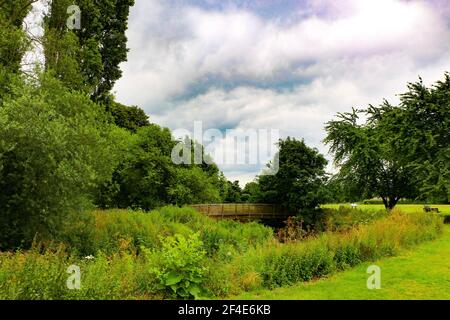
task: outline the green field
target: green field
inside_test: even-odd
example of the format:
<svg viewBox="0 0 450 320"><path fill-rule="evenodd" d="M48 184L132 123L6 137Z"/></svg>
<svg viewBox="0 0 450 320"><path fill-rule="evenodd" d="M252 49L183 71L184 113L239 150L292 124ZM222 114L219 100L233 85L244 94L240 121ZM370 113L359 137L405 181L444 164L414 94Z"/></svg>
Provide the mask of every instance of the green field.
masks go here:
<svg viewBox="0 0 450 320"><path fill-rule="evenodd" d="M380 260L372 263L364 263L350 270L338 273L324 279L303 283L290 287L285 287L273 290L265 290L249 292L235 298L238 299L281 299L285 300L320 299L422 299L450 299L450 225L446 225L443 234L439 239L419 245L411 250L405 251L399 256ZM381 269L381 289L375 290L366 289L366 282L368 275L365 270L372 264L377 264Z"/></svg>
<svg viewBox="0 0 450 320"><path fill-rule="evenodd" d="M399 204L394 207L400 210L403 212L408 213L415 212L419 212L423 211L424 204ZM357 208L363 210L381 210L385 209L384 204L358 204ZM440 213L446 214L450 214L450 204L441 204L437 205L431 204L430 207L434 208L438 208ZM322 207L327 208L333 208L337 209L337 208L342 205L347 207L351 207L349 203L345 204L330 204L322 205Z"/></svg>

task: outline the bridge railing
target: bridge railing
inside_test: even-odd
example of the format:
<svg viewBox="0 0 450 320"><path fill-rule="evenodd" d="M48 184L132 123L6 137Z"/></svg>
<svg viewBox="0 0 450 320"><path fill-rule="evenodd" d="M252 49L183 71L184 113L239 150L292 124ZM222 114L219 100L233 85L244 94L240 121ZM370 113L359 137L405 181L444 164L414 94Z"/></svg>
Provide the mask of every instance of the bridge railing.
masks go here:
<svg viewBox="0 0 450 320"><path fill-rule="evenodd" d="M285 218L290 215L285 209L278 205L272 204L263 204L241 203L227 203L225 204L202 204L190 205L190 207L207 216L215 218L243 219L278 219Z"/></svg>

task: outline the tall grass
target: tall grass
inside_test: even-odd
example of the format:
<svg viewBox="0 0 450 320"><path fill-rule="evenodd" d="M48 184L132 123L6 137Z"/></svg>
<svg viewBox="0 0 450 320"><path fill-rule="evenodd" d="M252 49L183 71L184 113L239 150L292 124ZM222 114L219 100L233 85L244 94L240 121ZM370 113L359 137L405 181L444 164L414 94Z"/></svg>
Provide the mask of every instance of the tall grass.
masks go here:
<svg viewBox="0 0 450 320"><path fill-rule="evenodd" d="M436 238L442 230L442 218L431 214L403 214L395 210L390 215L355 224L344 214L346 223L341 224L339 218L332 224L346 227L333 228L302 240L283 244L276 240L271 229L255 223L244 224L230 221L214 221L201 215L190 209L169 207L147 213L122 210L100 211L87 215L68 225L60 237L51 243L45 243L25 252L0 252L0 299L156 299L177 297L172 286L184 285L190 277L199 281L202 296L215 297L224 297L248 290L284 286L325 276L333 272L346 269L364 261L371 261L387 256L396 255L398 251L424 241ZM72 264L79 266L81 271L81 290L70 290L66 287L67 269ZM202 250L188 250L183 239L188 239L194 233L199 234L195 244Z"/></svg>
<svg viewBox="0 0 450 320"><path fill-rule="evenodd" d="M232 283L236 284L231 288L225 294L235 294L248 288L273 288L321 277L333 272L346 269L364 261L373 261L383 257L395 255L399 250L410 247L423 241L434 239L442 232L442 219L435 215L427 215L422 213L404 214L398 211L394 211L388 217L377 220L369 224L359 224L343 232L326 232L303 241L284 244L274 243L263 245L247 251L244 255L238 256L229 264L233 266L232 272L215 274L209 284L213 290L215 281ZM216 289L215 294L221 295L225 292ZM254 280L254 284L249 284L249 277Z"/></svg>
<svg viewBox="0 0 450 320"><path fill-rule="evenodd" d="M271 229L257 223L242 224L234 221L215 221L200 214L192 208L180 208L168 206L151 212L123 210L96 211L91 214L87 214L75 221L67 223L64 230L57 240L65 244L70 251L81 256L94 255L99 251L108 255L118 252L139 253L142 246L151 249L159 249L162 245L160 239L177 234L181 234L186 237L198 231L209 256L213 255L221 246L227 245L241 251L251 246L269 241L273 233Z"/></svg>

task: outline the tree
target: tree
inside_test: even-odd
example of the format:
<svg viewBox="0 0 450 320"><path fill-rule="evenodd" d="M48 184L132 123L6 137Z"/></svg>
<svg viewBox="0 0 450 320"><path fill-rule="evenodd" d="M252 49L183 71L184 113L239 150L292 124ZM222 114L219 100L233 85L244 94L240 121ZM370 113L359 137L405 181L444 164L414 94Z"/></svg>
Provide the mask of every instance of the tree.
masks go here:
<svg viewBox="0 0 450 320"><path fill-rule="evenodd" d="M128 50L126 46L127 39L125 34L128 24L129 9L134 4L134 0L103 0L99 1L83 0L75 1L81 12L81 29L68 30L66 23L68 17L67 8L75 2L71 0L58 0L51 2L50 9L45 19L45 30L44 45L47 70L51 70L72 89L87 91L95 101L103 101L109 98L109 93L116 80L120 78L122 73L119 67L120 63L126 60Z"/></svg>
<svg viewBox="0 0 450 320"><path fill-rule="evenodd" d="M71 212L79 212L89 207L92 195L97 185L109 179L116 164L121 138L121 131L108 123L102 109L83 94L70 92L57 81L45 75L36 83L28 83L14 88L14 98L8 97L0 108L0 250L12 248L29 246L35 236L42 237L55 235L63 223Z"/></svg>
<svg viewBox="0 0 450 320"><path fill-rule="evenodd" d="M392 209L401 198L409 196L413 191L413 187L410 177L411 173L401 156L392 148L393 140L382 127L377 125L377 109L370 106L368 110L360 111L353 109L352 113L339 113L336 120L328 122L326 126L327 135L324 141L330 145L330 152L334 154L335 164L340 168L339 179L352 187L360 198L377 196L381 198L387 209ZM361 125L357 123L361 112L368 116L367 122ZM386 102L382 108L392 108Z"/></svg>
<svg viewBox="0 0 450 320"><path fill-rule="evenodd" d="M10 94L10 89L14 83L17 83L17 76L20 72L21 62L24 55L30 44L25 32L22 27L24 19L29 12L32 4L37 0L23 0L7 1L5 0L0 2L0 104L5 94Z"/></svg>
<svg viewBox="0 0 450 320"><path fill-rule="evenodd" d="M261 201L262 201L262 196L259 183L257 181L253 181L248 183L247 183L242 191L242 201L249 203L257 203Z"/></svg>
<svg viewBox="0 0 450 320"><path fill-rule="evenodd" d="M441 202L450 202L450 74L446 73L443 81L439 81L429 88L425 86L420 78L418 82L408 84L408 91L400 96L400 105L394 109L390 108L379 110L378 118L381 125L385 127L393 141L401 141L401 143L393 144L398 153L403 155L412 171L412 177L418 190L416 197L422 200Z"/></svg>
<svg viewBox="0 0 450 320"><path fill-rule="evenodd" d="M401 198L449 201L450 171L450 78L447 73L444 81L439 81L431 88L426 88L421 81L408 85L408 91L400 96L400 106L394 106L385 101L378 107L370 106L364 110L354 110L350 113L338 113L338 119L326 123L327 136L324 141L330 145L330 151L335 155L335 162L340 168L338 179L346 184L347 188L353 190L353 195L359 198L377 196L381 198L387 209L392 209ZM365 114L366 120L362 124L358 124L360 114Z"/></svg>
<svg viewBox="0 0 450 320"><path fill-rule="evenodd" d="M112 116L116 125L120 127L128 130L134 133L140 128L150 125L147 114L143 110L136 106L126 106L122 104L112 101L109 106L108 109Z"/></svg>
<svg viewBox="0 0 450 320"><path fill-rule="evenodd" d="M279 151L276 156L278 159L278 171L273 175L262 175L258 177L258 181L260 189L262 202L279 204L289 210L293 213L297 213L306 218L311 215L313 211L324 199L323 188L325 180L325 167L327 163L326 159L315 149L309 148L302 139L301 141L289 137L284 140L279 140ZM274 163L268 165L268 169L274 169Z"/></svg>
<svg viewBox="0 0 450 320"><path fill-rule="evenodd" d="M241 195L242 191L239 185L239 181L233 181L235 182L227 181L227 189L226 193L224 197L224 202L229 203L238 203L242 202Z"/></svg>
<svg viewBox="0 0 450 320"><path fill-rule="evenodd" d="M147 210L169 204L179 205L220 201L220 173L216 165L204 163L198 164L174 164L171 157L173 148L181 141L174 140L169 129L161 127L155 124L151 124L137 129L136 134L131 135L130 143L124 157L114 173L112 181L106 183L100 192L96 203L102 207L117 207L121 208L138 207ZM184 143L192 144L190 140Z"/></svg>

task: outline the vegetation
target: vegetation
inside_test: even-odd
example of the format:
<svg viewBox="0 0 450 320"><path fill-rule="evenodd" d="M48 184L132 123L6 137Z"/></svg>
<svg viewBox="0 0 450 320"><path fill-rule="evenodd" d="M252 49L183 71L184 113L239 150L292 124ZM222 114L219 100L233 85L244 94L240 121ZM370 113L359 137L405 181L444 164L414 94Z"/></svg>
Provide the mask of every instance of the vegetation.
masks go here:
<svg viewBox="0 0 450 320"><path fill-rule="evenodd" d="M259 176L256 182L250 184L244 189L247 194L246 198L256 202L280 204L291 212L297 213L304 219L311 223L317 206L322 203L325 199L323 190L325 181L325 167L327 163L325 159L318 151L307 146L304 141L300 141L293 138L288 137L284 140L280 140L278 144L279 150L275 157L274 161L267 165L267 174Z"/></svg>
<svg viewBox="0 0 450 320"><path fill-rule="evenodd" d="M449 260L445 258L450 256L450 226L446 225L443 237L435 241L419 245L412 250L402 250L400 255L396 257L385 258L371 262L364 263L352 269L331 275L330 277L309 282L301 283L289 287L272 290L255 290L232 298L241 299L274 299L299 300L312 299L316 300L329 299L337 300L348 299L367 300L371 299L384 300L419 300L423 299L430 300L450 300L450 285L448 281L450 274L448 266ZM366 269L373 263L381 268L381 290L368 290L365 284L368 276Z"/></svg>
<svg viewBox="0 0 450 320"><path fill-rule="evenodd" d="M243 224L231 221L215 221L205 217L188 208L167 207L150 213L119 210L95 212L84 219L68 223L60 239L37 244L29 251L0 253L0 298L7 299L141 299L207 297L226 297L250 290L283 286L322 277L337 271L346 269L364 262L398 254L400 250L437 237L442 231L442 219L432 214L394 212L387 216L378 216L370 221L355 222L350 218L352 210L338 212L329 209L325 232L282 244L273 237L272 230L257 223ZM81 290L69 290L65 286L68 275L65 270L73 263L81 268ZM347 225L340 217L346 215Z"/></svg>
<svg viewBox="0 0 450 320"><path fill-rule="evenodd" d="M80 90L86 92L96 101L108 101L111 90L116 80L120 78L122 74L118 64L126 60L128 50L126 46L127 39L125 35L128 25L129 8L134 4L134 0L106 0L95 2L88 0L80 0L76 1L81 13L82 28L70 30L66 27L67 15L67 8L73 4L72 0L51 1L49 12L45 18L45 28L44 43L46 70L50 71L68 87L74 90Z"/></svg>
<svg viewBox="0 0 450 320"><path fill-rule="evenodd" d="M415 198L448 202L450 198L450 147L449 143L450 121L450 75L446 73L444 81L438 81L432 88L426 88L421 81L408 85L409 91L400 96L400 106L393 106L386 101L378 107L370 106L365 110L354 110L350 113L338 113L338 119L328 122L326 126L327 134L325 142L330 144L330 150L334 155L335 162L340 168L340 172L335 178L335 184L343 183L344 187L335 186L336 190L347 191L353 197L362 198L381 197L386 208L392 209L401 198L415 199ZM361 125L359 114L364 114L367 120Z"/></svg>
<svg viewBox="0 0 450 320"><path fill-rule="evenodd" d="M178 142L169 130L151 122L142 108L118 104L110 90L121 75L119 64L127 59L126 35L129 11L135 0L76 1L81 8L83 28L71 30L66 27L68 0L51 1L44 20L44 34L34 39L23 30L23 22L35 0L0 1L0 299L175 299L227 297L256 289L270 289L320 278L362 263L398 254L404 249L439 236L443 225L441 215L422 212L422 206L408 208L408 214L392 210L401 200L449 203L450 125L450 74L429 89L420 81L409 86L398 107L385 102L380 106L340 114L326 125L327 138L340 173L332 177L325 174L326 159L317 150L292 137L278 140L279 151L261 175L242 190L238 181L228 181L198 143L187 137ZM213 202L259 202L277 204L296 214L277 230L256 222L214 221L183 205ZM323 206L328 201L358 201L379 197L389 212L374 205L371 211L343 207ZM45 59L41 68L25 69L24 55L34 42L42 43ZM73 264L81 268L81 290L69 290L66 285L67 268ZM194 149L200 150L203 161L174 163L172 156L180 145L182 159L193 159Z"/></svg>
<svg viewBox="0 0 450 320"><path fill-rule="evenodd" d="M107 122L103 110L93 103L84 95L68 90L52 78L43 76L37 84L25 84L13 88L13 96L5 98L0 109L0 192L0 250L15 247L28 247L36 235L55 234L59 229L62 221L72 213L89 209L89 196L96 184L108 180L117 162L116 154L120 154L120 140L123 135L121 131Z"/></svg>

